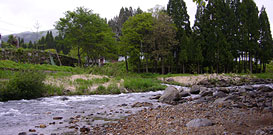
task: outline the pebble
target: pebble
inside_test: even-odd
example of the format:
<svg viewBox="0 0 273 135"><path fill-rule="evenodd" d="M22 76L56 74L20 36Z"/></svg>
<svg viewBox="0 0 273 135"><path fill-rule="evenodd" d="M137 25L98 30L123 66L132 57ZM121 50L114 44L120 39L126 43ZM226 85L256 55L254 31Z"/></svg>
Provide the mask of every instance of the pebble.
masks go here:
<svg viewBox="0 0 273 135"><path fill-rule="evenodd" d="M39 128L40 127L41 128L45 128L48 127L44 124L40 124Z"/></svg>
<svg viewBox="0 0 273 135"><path fill-rule="evenodd" d="M53 117L53 120L62 120L64 118L62 117Z"/></svg>
<svg viewBox="0 0 273 135"><path fill-rule="evenodd" d="M80 132L83 133L89 133L90 132L90 128L83 126L84 127L80 128Z"/></svg>
<svg viewBox="0 0 273 135"><path fill-rule="evenodd" d="M34 129L29 129L29 132L36 132L36 130Z"/></svg>

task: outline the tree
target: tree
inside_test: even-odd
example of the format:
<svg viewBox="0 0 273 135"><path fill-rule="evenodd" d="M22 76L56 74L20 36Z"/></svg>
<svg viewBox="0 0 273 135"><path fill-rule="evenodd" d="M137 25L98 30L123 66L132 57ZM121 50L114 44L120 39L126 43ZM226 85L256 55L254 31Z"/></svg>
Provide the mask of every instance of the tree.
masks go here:
<svg viewBox="0 0 273 135"><path fill-rule="evenodd" d="M199 6L202 5L200 6L205 6L205 0L193 0L193 2L196 2Z"/></svg>
<svg viewBox="0 0 273 135"><path fill-rule="evenodd" d="M30 40L28 44L28 48L34 48L32 41Z"/></svg>
<svg viewBox="0 0 273 135"><path fill-rule="evenodd" d="M109 50L110 49L112 49L111 44L112 46L114 41L112 37L113 36L114 36L109 27L104 19L100 18L98 14L96 14L92 13L92 11L88 9L83 7L79 7L74 11L67 11L64 18L60 18L55 27L63 36L64 34L64 43L66 44L70 44L72 47L77 49L78 63L78 65L81 65L81 55L84 53L88 54L89 57L92 57L92 59L97 60L94 58L104 57Z"/></svg>
<svg viewBox="0 0 273 135"><path fill-rule="evenodd" d="M179 61L180 56L179 56L181 49L182 48L186 48L182 46L186 45L182 39L185 33L187 37L189 37L191 33L190 23L189 18L189 14L188 16L186 4L184 1L185 0L169 0L167 7L167 11L168 15L172 17L173 21L175 24L178 30L177 33L176 38L179 42L179 46L178 46L172 50L174 54L175 57L176 55L175 62L176 63L180 62ZM178 67L177 68L178 70Z"/></svg>
<svg viewBox="0 0 273 135"><path fill-rule="evenodd" d="M130 62L133 69L137 69L138 72L140 72L141 64L141 59L143 56L143 46L147 45L146 44L145 36L149 35L149 33L151 33L153 26L153 18L151 13L142 13L129 18L124 24L122 30L122 35L121 39L122 45L121 49L124 55L127 56L127 55L130 56L129 61Z"/></svg>
<svg viewBox="0 0 273 135"><path fill-rule="evenodd" d="M172 47L173 48L177 47L178 43L179 42L175 39L176 35L177 29L170 16L164 12L164 9L160 9L160 7L156 7L154 10L154 24L152 32L152 37L153 43L151 47L153 57L155 58L155 61L161 60L161 73L164 74L165 74L165 64L168 59L171 59L168 64L169 66L171 65L170 61L173 61ZM150 52L145 52L148 53ZM169 71L170 73L170 68Z"/></svg>
<svg viewBox="0 0 273 135"><path fill-rule="evenodd" d="M167 5L167 12L169 16L171 16L178 29L178 38L182 38L185 30L185 35L186 33L188 37L191 32L189 17L188 13L187 12L186 2L185 4L184 0L169 0L168 4Z"/></svg>
<svg viewBox="0 0 273 135"><path fill-rule="evenodd" d="M260 52L259 53L260 62L263 67L263 72L267 71L266 70L266 64L270 62L271 59L272 61L273 53L273 42L270 27L270 23L269 23L267 14L264 7L262 7L260 12L259 19L259 24L260 28L259 33L260 31L259 48Z"/></svg>
<svg viewBox="0 0 273 135"><path fill-rule="evenodd" d="M204 8L203 6L198 5L195 17L195 22L194 22L192 38L194 46L194 51L193 51L195 60L194 58L195 63L197 63L197 73L202 73L201 69L200 71L200 66L203 62L204 60L202 47L203 47L205 40L202 32L203 30L203 22Z"/></svg>
<svg viewBox="0 0 273 135"><path fill-rule="evenodd" d="M16 37L12 35L9 35L8 37L8 41L7 42L11 45L16 46L18 49L18 45L19 43Z"/></svg>

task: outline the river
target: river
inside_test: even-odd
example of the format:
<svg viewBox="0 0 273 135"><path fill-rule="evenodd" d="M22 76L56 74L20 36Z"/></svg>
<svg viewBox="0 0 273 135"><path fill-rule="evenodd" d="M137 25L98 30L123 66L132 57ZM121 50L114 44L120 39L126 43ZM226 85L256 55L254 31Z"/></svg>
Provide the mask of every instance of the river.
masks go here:
<svg viewBox="0 0 273 135"><path fill-rule="evenodd" d="M29 129L35 129L35 134L46 134L44 135L53 134L61 134L71 132L75 133L79 133L79 131L75 132L75 128L73 126L81 127L86 126L91 129L98 124L102 124L108 122L115 122L119 119L137 112L141 110L145 107L131 107L138 102L142 103L144 102L154 104L150 107L166 106L166 104L159 103L158 100L153 100L149 99L154 95L162 94L164 91L159 91L155 92L133 93L114 95L94 95L72 96L60 96L48 97L30 100L17 100L5 102L0 102L0 135L16 135L23 132L30 134ZM81 120L76 124L70 122L77 119ZM189 91L190 89L186 87L182 87L185 91ZM273 88L273 84L267 84L266 86ZM262 85L252 85L252 87L256 88ZM41 128L40 125L45 125L46 127ZM59 119L55 120L52 118L59 117ZM174 86L179 90L180 86ZM232 86L238 88L243 86ZM192 95L189 97L193 97L197 95ZM69 128L71 126L74 128ZM168 86L170 85L164 84Z"/></svg>
<svg viewBox="0 0 273 135"><path fill-rule="evenodd" d="M71 118L79 116L81 119L86 118L76 124L80 127L86 125L93 126L97 124L102 124L109 121L114 122L118 119L129 115L143 109L143 107L133 107L131 106L137 102L145 102L152 103L154 108L160 105L164 105L154 100L148 99L153 95L162 94L162 91L158 91L156 92L138 93L134 93L114 95L98 95L76 96L60 96L48 97L30 100L19 100L4 102L0 102L0 135L18 135L18 133L25 132L30 134L29 129L35 129L37 134L44 134L46 135L54 133L58 134L66 132L74 131L74 129L67 128L72 124L68 124ZM54 117L62 117L61 120L53 120ZM42 128L38 127L42 124L47 126L46 128Z"/></svg>

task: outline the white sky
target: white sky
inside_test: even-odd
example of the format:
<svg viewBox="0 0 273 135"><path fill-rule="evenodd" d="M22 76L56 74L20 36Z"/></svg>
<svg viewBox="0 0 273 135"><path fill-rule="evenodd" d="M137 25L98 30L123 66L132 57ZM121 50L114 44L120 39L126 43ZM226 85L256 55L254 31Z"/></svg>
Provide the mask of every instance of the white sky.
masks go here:
<svg viewBox="0 0 273 135"><path fill-rule="evenodd" d="M37 21L40 25L39 31L53 29L55 22L59 20L59 18L64 17L64 12L69 10L72 11L77 7L82 6L89 9L92 9L94 13L98 13L101 17L105 18L105 17L109 20L115 16L119 14L121 7L127 7L132 6L134 9L138 7L145 11L156 6L154 5L161 5L166 7L169 0L0 0L0 33L3 35L28 31L35 32L33 31L37 31L34 27ZM273 31L273 0L255 0L256 3L260 11L262 5L266 6L266 10L270 21L271 27L271 31ZM196 10L196 4L191 1L193 0L184 0L187 5L188 14L190 15L191 26L194 22L194 18Z"/></svg>

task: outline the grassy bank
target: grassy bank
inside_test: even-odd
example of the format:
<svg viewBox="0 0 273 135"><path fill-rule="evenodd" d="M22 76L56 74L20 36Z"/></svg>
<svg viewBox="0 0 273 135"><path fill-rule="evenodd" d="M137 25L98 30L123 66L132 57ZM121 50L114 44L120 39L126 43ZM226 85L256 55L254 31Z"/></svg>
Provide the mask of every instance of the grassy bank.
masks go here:
<svg viewBox="0 0 273 135"><path fill-rule="evenodd" d="M21 63L17 63L13 61L7 60L0 60L0 69L13 70L13 71L20 70L26 70L43 71L56 71L77 73L81 73L85 72L83 68L76 67L64 66L58 66L45 64L39 65L41 64L35 64Z"/></svg>
<svg viewBox="0 0 273 135"><path fill-rule="evenodd" d="M6 60L0 60L0 100L3 101L17 99L28 99L46 96L61 95L76 95L99 94L119 94L123 92L141 92L150 91L161 90L165 88L165 86L161 85L161 82L156 79L157 74L145 74L127 73L125 69L125 63L115 63L107 64L102 67L95 66L91 68L68 67L64 66L41 65L24 63L17 63L12 61ZM43 78L39 80L42 81L44 85L40 85L41 88L39 94L34 89L38 88L35 84L40 84L37 82L35 82L39 76ZM100 78L88 78L89 74L94 74L102 76L107 76ZM75 87L75 89L71 91L66 92L66 86L68 85ZM76 76L80 76L81 78L71 79ZM49 81L57 83L45 83L45 82L51 82ZM24 87L27 85L29 87ZM27 75L25 74L27 71ZM91 88L95 88L91 90ZM32 92L34 93L32 96Z"/></svg>
<svg viewBox="0 0 273 135"><path fill-rule="evenodd" d="M125 67L125 63L110 63L103 66L102 67L96 66L88 68L71 67L63 66L41 65L30 64L24 63L18 63L11 61L4 60L0 60L0 100L4 101L12 99L28 99L46 96L61 95L77 95L100 94L117 94L127 92L142 92L151 91L162 90L166 88L166 86L161 85L162 81L159 81L158 78L164 78L180 76L192 76L197 74L168 74L164 75L149 73L138 73L126 72ZM269 78L273 79L273 63L267 65L267 73L255 74L248 74L249 76L261 78ZM41 87L40 92L35 91L37 87L35 84L41 84L39 87ZM170 82L173 84L179 85L179 83L175 82ZM42 84L40 83L34 81L39 80L43 82ZM30 73L27 76L24 72ZM70 87L71 91L67 91ZM233 74L225 74L228 75L235 75ZM245 74L239 74L242 75L247 75Z"/></svg>

